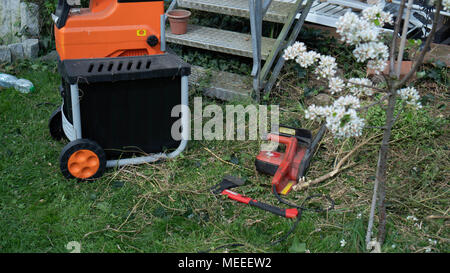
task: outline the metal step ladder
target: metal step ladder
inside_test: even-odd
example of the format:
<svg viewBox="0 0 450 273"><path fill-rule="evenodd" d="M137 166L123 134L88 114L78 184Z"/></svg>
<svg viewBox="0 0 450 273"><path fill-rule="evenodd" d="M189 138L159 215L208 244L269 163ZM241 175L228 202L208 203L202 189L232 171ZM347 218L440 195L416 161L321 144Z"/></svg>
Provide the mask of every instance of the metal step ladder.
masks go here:
<svg viewBox="0 0 450 273"><path fill-rule="evenodd" d="M371 5L364 2L353 0L327 0L325 1L315 0L306 18L306 21L317 24L335 28L339 17L343 15L349 10L358 13ZM423 34L423 37L426 37L431 29L431 24L428 24L422 20L426 15L421 11L419 6L414 5L408 28L408 34L414 33L417 30L421 30ZM393 14L397 14L399 7L399 2L395 0L384 3L384 10L392 13ZM384 28L383 31L392 33L394 30ZM405 16L406 12L402 15Z"/></svg>
<svg viewBox="0 0 450 273"><path fill-rule="evenodd" d="M176 35L172 34L169 26L165 31L165 42L214 51L253 59L252 75L246 76L220 71L212 71L210 86L204 91L205 95L227 100L250 97L259 101L261 95L266 94L271 90L284 64L284 60L281 57L283 49L294 42L297 37L314 0L180 0L172 0L167 12L177 7L246 18L250 19L251 34L248 34L189 24L187 33L183 35ZM262 36L262 21L266 21L283 24L282 30L276 39ZM204 68L194 66L190 82L194 84L208 72ZM166 21L166 15L162 20Z"/></svg>

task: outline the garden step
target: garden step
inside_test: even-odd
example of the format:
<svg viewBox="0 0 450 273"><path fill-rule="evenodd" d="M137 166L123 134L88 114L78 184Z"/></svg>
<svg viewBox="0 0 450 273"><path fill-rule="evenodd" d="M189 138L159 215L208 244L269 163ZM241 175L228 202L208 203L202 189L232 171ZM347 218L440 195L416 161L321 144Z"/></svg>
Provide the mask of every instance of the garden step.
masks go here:
<svg viewBox="0 0 450 273"><path fill-rule="evenodd" d="M187 8L204 11L216 13L242 17L249 18L249 0L178 0L178 6L183 8ZM286 20L290 11L295 8L295 4L286 2L273 1L268 10L263 20L279 23L284 23Z"/></svg>
<svg viewBox="0 0 450 273"><path fill-rule="evenodd" d="M244 76L228 72L209 70L205 68L197 66L192 66L191 73L189 80L191 85L204 88L203 91L204 95L227 101L243 99L247 99L250 98L252 91L252 78L248 76Z"/></svg>
<svg viewBox="0 0 450 273"><path fill-rule="evenodd" d="M166 29L166 42L177 44L215 51L230 54L252 58L252 48L251 35L230 31L194 25L188 25L187 33L182 35L176 35L171 33L170 28ZM262 37L262 59L265 60L269 55L276 40L271 38Z"/></svg>

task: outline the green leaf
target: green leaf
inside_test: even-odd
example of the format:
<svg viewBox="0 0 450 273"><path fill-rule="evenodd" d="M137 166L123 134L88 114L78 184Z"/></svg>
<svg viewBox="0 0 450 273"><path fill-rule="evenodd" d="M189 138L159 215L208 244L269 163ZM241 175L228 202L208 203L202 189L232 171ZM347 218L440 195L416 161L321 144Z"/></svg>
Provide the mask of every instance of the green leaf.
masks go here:
<svg viewBox="0 0 450 273"><path fill-rule="evenodd" d="M299 65L295 65L297 66L294 66L294 70L295 69L297 73L297 77L300 78L305 78L307 75L307 70L303 68Z"/></svg>
<svg viewBox="0 0 450 273"><path fill-rule="evenodd" d="M315 95L317 93L317 89L308 87L307 86L304 90L304 93L305 97L309 97Z"/></svg>
<svg viewBox="0 0 450 273"><path fill-rule="evenodd" d="M446 66L445 62L444 62L440 60L436 60L435 63L436 66L440 68L442 68L446 67Z"/></svg>
<svg viewBox="0 0 450 273"><path fill-rule="evenodd" d="M288 250L289 253L305 253L306 249L306 244L304 243L300 243L297 237L295 237L292 244Z"/></svg>
<svg viewBox="0 0 450 273"><path fill-rule="evenodd" d="M435 70L431 70L427 75L428 77L437 81L441 80L440 79L440 75L439 72Z"/></svg>
<svg viewBox="0 0 450 273"><path fill-rule="evenodd" d="M341 120L340 125L340 127L344 127L350 120L350 116L351 115L347 114L346 115L345 114Z"/></svg>
<svg viewBox="0 0 450 273"><path fill-rule="evenodd" d="M376 19L373 21L376 26L381 26L381 24L379 20L377 19Z"/></svg>
<svg viewBox="0 0 450 273"><path fill-rule="evenodd" d="M426 72L424 71L419 71L421 72L417 72L416 75L418 79L422 78L426 76Z"/></svg>

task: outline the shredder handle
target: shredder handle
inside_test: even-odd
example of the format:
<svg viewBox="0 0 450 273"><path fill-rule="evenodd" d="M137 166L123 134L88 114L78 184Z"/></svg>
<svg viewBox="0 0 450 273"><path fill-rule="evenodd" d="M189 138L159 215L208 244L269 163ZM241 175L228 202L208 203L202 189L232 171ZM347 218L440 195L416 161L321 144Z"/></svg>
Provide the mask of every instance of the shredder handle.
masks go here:
<svg viewBox="0 0 450 273"><path fill-rule="evenodd" d="M67 2L66 0L59 0L57 8L55 12L57 19L55 23L56 27L59 29L63 28L65 25L69 16L70 11L71 7Z"/></svg>

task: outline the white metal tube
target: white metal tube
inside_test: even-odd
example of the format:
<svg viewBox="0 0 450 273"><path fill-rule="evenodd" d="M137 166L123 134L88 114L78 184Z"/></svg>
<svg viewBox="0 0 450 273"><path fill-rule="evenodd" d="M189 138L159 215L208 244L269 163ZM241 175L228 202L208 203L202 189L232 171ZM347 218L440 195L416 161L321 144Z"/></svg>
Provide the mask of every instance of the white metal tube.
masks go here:
<svg viewBox="0 0 450 273"><path fill-rule="evenodd" d="M72 116L73 126L75 131L75 135L76 139L80 139L82 138L81 117L80 112L79 95L79 91L78 84L74 84L70 86L71 96L72 112Z"/></svg>
<svg viewBox="0 0 450 273"><path fill-rule="evenodd" d="M182 125L182 139L180 144L178 148L173 152L169 154L162 153L154 154L147 156L133 158L114 160L108 160L106 166L107 167L113 167L127 165L134 165L146 163L155 162L161 159L172 158L176 157L184 151L187 145L188 140L190 123L189 118L189 113L187 112L188 102L188 89L189 91L188 82L188 76L183 76L181 79L181 105L187 107L182 107L182 119L181 117Z"/></svg>
<svg viewBox="0 0 450 273"><path fill-rule="evenodd" d="M161 32L161 36L160 41L161 51L165 52L166 50L166 40L165 29L166 15L164 14L162 14L160 18L160 24L161 24L160 28Z"/></svg>

